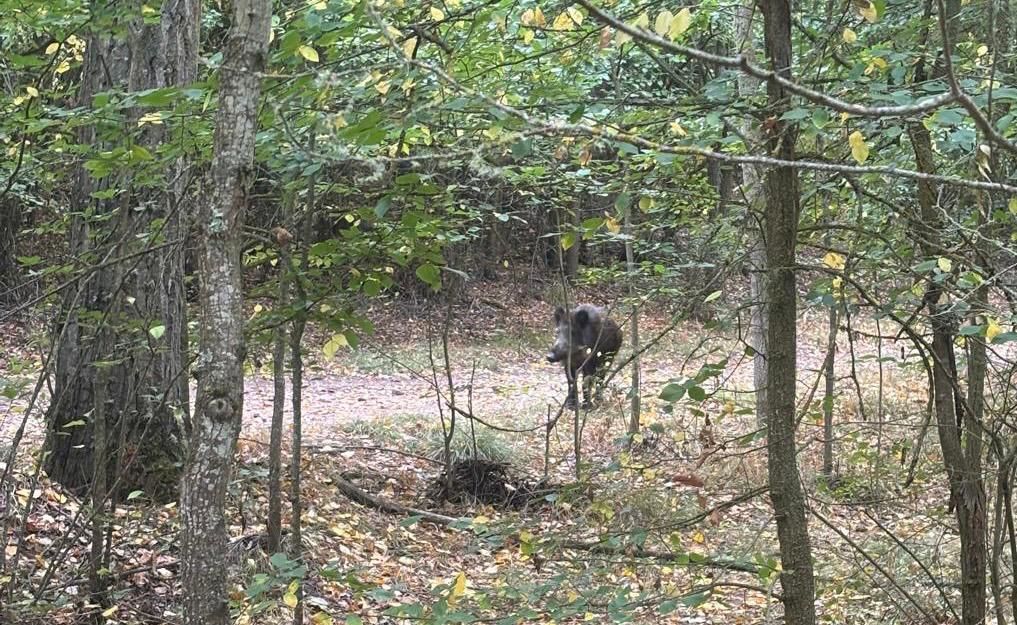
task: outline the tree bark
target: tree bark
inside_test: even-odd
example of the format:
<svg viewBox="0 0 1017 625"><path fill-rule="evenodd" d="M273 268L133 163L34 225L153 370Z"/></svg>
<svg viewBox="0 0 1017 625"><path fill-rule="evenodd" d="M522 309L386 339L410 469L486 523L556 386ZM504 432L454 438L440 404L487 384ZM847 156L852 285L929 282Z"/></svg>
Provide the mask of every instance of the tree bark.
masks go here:
<svg viewBox="0 0 1017 625"><path fill-rule="evenodd" d="M236 0L222 67L212 162L207 191L208 200L200 207L201 277L199 353L196 368L198 382L191 446L181 490L180 507L183 528L181 550L184 625L225 625L229 619L226 566L227 535L224 514L225 498L241 423L243 403L243 362L245 355L241 282L241 240L249 186L252 180L261 73L265 67L272 11L270 0Z"/></svg>
<svg viewBox="0 0 1017 625"><path fill-rule="evenodd" d="M747 342L753 351L753 384L756 396L756 422L758 429L766 426L765 410L767 385L765 356L766 352L766 279L762 224L765 208L765 198L761 172L755 165L746 164L741 166L742 180L742 193L746 206L746 220L748 225L749 247L748 261L751 308ZM737 49L740 54L754 61L756 57L755 36L753 30L753 20L756 8L756 0L745 0L737 9L735 26L736 30ZM738 89L740 97L747 97L756 92L761 84L760 80L742 72L738 78ZM746 116L743 125L743 135L756 145L762 145L766 139L761 135L758 125L751 116Z"/></svg>
<svg viewBox="0 0 1017 625"><path fill-rule="evenodd" d="M21 222L17 201L12 195L0 196L0 304L16 302L18 298L18 288L21 282L20 269L16 261L16 248L17 236Z"/></svg>
<svg viewBox="0 0 1017 625"><path fill-rule="evenodd" d="M127 267L118 264L86 280L82 293L65 298L64 310L68 331L60 335L56 384L57 391L49 411L50 433L46 468L50 476L72 489L85 489L95 474L97 411L91 411L93 394L104 395L107 434L118 429L125 444L104 446L119 464L115 480L108 483L113 495L139 490L160 502L176 498L184 445L180 418L189 408L186 368L186 318L181 246L169 245L138 257ZM83 72L82 105L90 105L92 93L124 84L132 92L191 82L196 78L199 0L171 0L163 4L160 24L145 25L140 2L132 2L126 41L108 40L101 33L90 36ZM167 173L169 194L158 185L131 180L93 181L85 170L79 174L77 205L83 207L96 201L89 194L100 186L118 185L126 189L117 203L105 202L97 209L114 217L97 227L78 217L71 229L71 247L80 255L112 257L141 251L156 244L185 238L182 163L178 161ZM163 124L142 125L138 142L152 153L168 138ZM79 310L101 311L104 341L89 326L78 322ZM107 388L97 389L96 365L112 369L102 382ZM95 129L81 132L82 143L95 145ZM133 128L145 111L138 107L128 114ZM81 421L86 423L68 429L67 424Z"/></svg>
<svg viewBox="0 0 1017 625"><path fill-rule="evenodd" d="M274 380L273 411L270 431L268 488L269 494L267 527L269 552L273 554L281 551L281 505L282 497L281 488L282 444L286 383L285 367L288 323L281 322L274 332L273 357L273 372ZM282 310L288 303L288 274L290 270L289 254L283 250L280 255L279 298L278 307Z"/></svg>
<svg viewBox="0 0 1017 625"><path fill-rule="evenodd" d="M97 386L110 382L119 388L98 390L104 402L120 400L124 370L110 350L109 333L100 332L117 313L123 298L113 298L112 292L118 285L121 268L115 264L105 271L89 275L80 281L77 289L65 291L58 324L52 330L57 343L53 395L47 409L44 469L50 478L77 492L85 492L95 477L94 421ZM92 230L96 227L85 214L106 215L117 211L114 201L94 199L92 193L119 184L109 177L97 180L85 169L84 156L76 166L74 188L70 203L73 216L68 229L68 255L87 265L110 257L116 252L101 243L102 239L115 240L115 233L105 237ZM101 32L89 32L82 65L78 104L89 108L94 94L120 86L126 82L129 55L125 41ZM77 142L104 149L95 126L85 125L77 132ZM99 377L98 366L118 367L117 375ZM105 407L99 412L111 419Z"/></svg>
<svg viewBox="0 0 1017 625"><path fill-rule="evenodd" d="M630 415L628 431L631 435L639 432L641 428L641 393L640 384L641 380L639 322L639 310L638 295L635 284L636 270L632 240L633 234L631 215L632 211L631 205L627 205L625 209L624 224L625 232L628 236L625 241L625 248L626 264L629 282L629 296L633 301L633 309L630 321L630 342L634 356L632 363L632 377L630 389Z"/></svg>
<svg viewBox="0 0 1017 625"><path fill-rule="evenodd" d="M770 493L776 519L782 569L780 577L783 590L784 620L791 625L812 625L815 621L815 587L805 505L797 464L795 431L796 421L796 393L797 301L795 259L799 206L798 180L796 171L788 166L768 169L765 176L766 216L765 239L767 286L766 356L768 381L765 406L768 429L767 448ZM789 78L792 57L791 46L791 0L766 0L763 4L765 49L771 68ZM794 125L781 122L781 114L789 105L789 98L779 85L768 83L767 90L773 125L768 141L768 153L789 161L794 160L796 133Z"/></svg>
<svg viewBox="0 0 1017 625"><path fill-rule="evenodd" d="M965 625L982 624L986 618L987 526L986 496L982 471L981 385L985 382L979 354L975 355L975 371L969 370L976 400L979 407L977 412L965 408L972 406L956 391L959 382L954 345L958 322L941 283L930 279L925 298L931 322L933 336L930 354L932 359L934 408L944 465L949 479L951 503L957 519L961 546L960 552L962 607L961 622ZM918 183L918 214L912 217L912 235L924 258L937 258L943 254L941 234L943 230L937 199L938 187L932 183L923 181ZM919 122L913 122L908 129L916 160L916 169L924 173L936 173L931 133ZM960 0L946 0L946 14L940 16L949 32L954 32ZM932 72L937 78L946 74L941 62ZM923 79L924 69L920 65L916 70L916 80Z"/></svg>
<svg viewBox="0 0 1017 625"><path fill-rule="evenodd" d="M563 232L571 231L574 235L573 244L565 252L565 270L566 276L570 282L574 282L578 276L578 271L582 239L581 234L582 210L583 202L581 193L578 194L572 211L562 210L569 217L568 225L563 228Z"/></svg>

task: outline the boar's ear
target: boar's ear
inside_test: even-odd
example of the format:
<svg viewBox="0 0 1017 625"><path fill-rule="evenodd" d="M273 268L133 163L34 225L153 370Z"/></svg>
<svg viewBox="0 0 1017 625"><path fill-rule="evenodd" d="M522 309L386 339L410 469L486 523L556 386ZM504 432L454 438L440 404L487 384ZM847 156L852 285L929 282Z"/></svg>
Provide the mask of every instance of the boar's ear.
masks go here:
<svg viewBox="0 0 1017 625"><path fill-rule="evenodd" d="M584 308L580 308L575 314L575 319L578 326L583 327L589 324L591 320L589 311Z"/></svg>
<svg viewBox="0 0 1017 625"><path fill-rule="evenodd" d="M565 310L561 306L557 306L554 312L554 320L556 325L560 324L565 315Z"/></svg>

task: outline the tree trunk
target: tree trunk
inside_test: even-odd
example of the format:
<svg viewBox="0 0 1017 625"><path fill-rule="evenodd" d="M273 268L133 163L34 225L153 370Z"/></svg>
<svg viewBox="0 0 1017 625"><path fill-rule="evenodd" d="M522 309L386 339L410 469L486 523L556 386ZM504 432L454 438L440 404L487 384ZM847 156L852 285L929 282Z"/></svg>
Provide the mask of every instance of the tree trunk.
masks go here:
<svg viewBox="0 0 1017 625"><path fill-rule="evenodd" d="M281 488L282 444L286 383L285 368L287 341L287 323L280 322L274 333L273 356L273 374L274 380L273 411L270 431L268 488L269 494L267 527L268 537L268 551L272 554L281 552L281 503L282 499ZM282 250L280 256L279 296L278 307L281 311L288 305L288 274L291 269L287 252Z"/></svg>
<svg viewBox="0 0 1017 625"><path fill-rule="evenodd" d="M0 197L0 305L17 301L20 282L20 270L16 261L16 243L21 221L18 209L18 202L14 196L8 194Z"/></svg>
<svg viewBox="0 0 1017 625"><path fill-rule="evenodd" d="M53 337L57 341L53 395L47 409L44 469L50 478L75 491L83 492L95 478L94 422L95 396L99 384L97 363L118 369L117 374L103 377L120 387L126 373L117 357L109 352L110 340L100 340L101 328L111 323L122 298L113 299L112 294L122 269L116 263L103 272L85 275L78 283L77 289L64 291L58 325L53 328ZM87 157L83 157L75 172L74 192L70 202L73 215L68 231L69 256L78 259L87 265L111 258L116 250L99 248L98 244L104 237L114 241L115 236L103 237L93 231L94 225L84 214L107 215L117 211L113 201L94 199L91 194L118 184L109 177L96 181L83 166ZM124 41L110 37L105 33L93 32L88 35L82 66L78 105L88 108L94 94L123 85L127 77L128 52ZM95 127L87 124L78 131L77 141L81 144L103 149ZM118 388L100 390L104 402L125 400ZM112 417L103 409L102 414L107 415L107 428Z"/></svg>
<svg viewBox="0 0 1017 625"><path fill-rule="evenodd" d="M123 434L124 446L106 447L121 462L114 482L106 484L116 495L138 490L159 501L170 501L176 496L184 447L180 419L189 409L186 369L187 320L184 305L182 247L171 242L184 239L182 162L170 169L169 193L155 186L119 181L128 191L118 205L106 203L101 212L114 215L102 233L91 233L92 225L80 219L71 228L71 248L106 259L137 252L167 240L168 245L137 257L128 266L118 265L86 279L81 296L64 299L64 316L69 329L60 335L56 386L58 390L50 407L47 470L52 478L75 490L87 486L95 472L94 419L87 419L97 383L93 362L110 369L102 395L106 397L107 432L115 426ZM163 3L161 24L146 26L141 17L141 3L134 3L126 43L105 41L98 35L91 36L83 73L82 104L89 105L93 93L126 81L128 90L137 91L191 82L197 74L198 0L174 0ZM78 310L97 310L103 313L101 324L113 328L108 340L96 341L88 325L78 324ZM143 125L139 143L153 152L168 139L163 125ZM97 186L83 171L79 176L79 207L95 201L88 196ZM129 112L132 128L145 112L139 108ZM84 130L83 143L94 144L95 129ZM109 246L95 247L100 239L114 242ZM85 424L67 428L67 424L84 420Z"/></svg>
<svg viewBox="0 0 1017 625"><path fill-rule="evenodd" d="M184 625L225 625L229 619L226 566L227 535L224 514L225 501L243 409L243 361L245 356L241 280L241 243L248 188L252 179L258 105L260 97L260 75L266 63L272 6L268 0L235 0L233 20L222 63L212 162L205 202L200 215L201 277L199 353L196 368L198 383L192 437L180 498L182 528L181 552Z"/></svg>
<svg viewBox="0 0 1017 625"><path fill-rule="evenodd" d="M765 304L766 292L765 253L763 242L762 222L764 218L765 199L761 173L757 167L751 164L741 165L742 173L742 193L746 206L746 217L749 240L748 268L751 306L747 342L754 352L753 359L753 384L756 396L756 424L759 429L766 426L765 412L767 383L765 354L766 350L766 308ZM756 5L755 0L746 0L736 9L736 35L738 52L751 60L756 60L755 36L753 30L753 21ZM758 125L752 117L746 116L743 125L743 135L753 143L750 149L764 145L765 139L761 135ZM740 73L738 79L739 96L747 97L756 92L761 84L759 80L745 73Z"/></svg>
<svg viewBox="0 0 1017 625"><path fill-rule="evenodd" d="M815 623L815 587L805 505L797 464L795 431L796 419L796 393L797 301L795 260L799 197L797 172L788 166L767 169L765 180L766 209L765 238L767 278L767 313L766 334L768 383L765 403L768 431L767 444L770 493L776 519L782 569L780 577L783 590L784 618L789 625L810 625ZM764 6L764 37L766 53L772 69L790 78L791 56L791 15L790 0L766 0ZM767 90L769 104L776 123L768 140L768 153L788 161L795 160L795 126L781 122L781 114L789 105L789 98L779 85L768 83Z"/></svg>
<svg viewBox="0 0 1017 625"><path fill-rule="evenodd" d="M634 355L632 363L632 377L630 389L630 405L631 409L628 432L634 434L640 432L641 422L640 355L639 322L639 304L637 298L638 294L635 287L636 267L634 256L632 240L633 233L631 219L631 204L626 206L624 220L625 232L628 236L625 241L625 250L627 271L629 275L629 296L633 303L633 309L630 324L630 342Z"/></svg>
<svg viewBox="0 0 1017 625"><path fill-rule="evenodd" d="M828 326L827 355L824 364L824 376L825 386L823 402L823 425L824 429L822 473L829 486L833 478L833 442L834 438L833 413L835 386L835 377L836 349L838 329L838 312L835 304L829 309Z"/></svg>
<svg viewBox="0 0 1017 625"><path fill-rule="evenodd" d="M930 280L925 298L931 321L933 336L930 354L932 359L934 408L944 464L949 479L951 501L958 523L960 543L962 609L961 622L965 625L982 624L986 618L987 526L986 496L981 469L981 392L985 377L977 353L974 358L975 372L969 371L969 381L975 384L973 391L979 407L977 412L964 408L971 405L958 395L957 387L959 381L954 350L957 322L948 299L941 283ZM918 213L912 220L912 235L923 256L932 259L942 255L942 226L937 199L938 189L932 182L922 181L918 183ZM932 138L928 130L919 122L913 122L908 128L916 160L916 169L924 173L936 173ZM946 0L946 14L938 17L945 21L948 32L955 32L956 17L959 11L959 0ZM946 71L940 63L933 71L934 77L942 77ZM923 79L924 70L918 66L915 75L916 81Z"/></svg>
<svg viewBox="0 0 1017 625"><path fill-rule="evenodd" d="M565 270L566 276L570 282L574 282L578 275L579 262L581 245L582 199L582 194L578 194L572 211L564 210L563 212L569 217L568 221L568 225L564 225L565 220L562 220L563 224L562 232L572 232L574 237L572 245L566 250L565 265Z"/></svg>

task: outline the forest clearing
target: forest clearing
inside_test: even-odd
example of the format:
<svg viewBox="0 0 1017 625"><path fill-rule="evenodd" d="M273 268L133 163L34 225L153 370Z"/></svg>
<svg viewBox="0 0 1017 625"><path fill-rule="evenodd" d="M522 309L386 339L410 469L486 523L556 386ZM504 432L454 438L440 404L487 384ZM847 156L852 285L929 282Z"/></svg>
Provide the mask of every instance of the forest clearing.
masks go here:
<svg viewBox="0 0 1017 625"><path fill-rule="evenodd" d="M1012 494L1017 464L1017 62L1014 0L561 0L154 0L0 0L0 480L0 624L385 625L624 623L994 625L1017 623L1017 531Z"/></svg>

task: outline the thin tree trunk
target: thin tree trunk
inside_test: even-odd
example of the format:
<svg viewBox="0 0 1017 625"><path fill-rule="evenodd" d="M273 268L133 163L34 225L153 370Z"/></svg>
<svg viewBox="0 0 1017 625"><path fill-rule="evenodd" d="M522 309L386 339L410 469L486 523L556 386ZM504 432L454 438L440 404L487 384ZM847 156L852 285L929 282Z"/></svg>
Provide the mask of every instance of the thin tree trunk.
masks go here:
<svg viewBox="0 0 1017 625"><path fill-rule="evenodd" d="M229 619L226 561L227 537L224 513L226 492L243 410L243 362L245 355L241 279L241 243L248 188L252 180L257 114L261 88L260 77L266 62L272 7L270 0L236 0L220 78L220 90L207 202L203 204L200 222L202 249L199 352L196 367L198 382L191 446L181 490L180 507L182 526L181 556L184 624L189 625L226 625Z"/></svg>
<svg viewBox="0 0 1017 625"><path fill-rule="evenodd" d="M291 366L292 418L290 481L291 529L290 554L293 561L302 561L302 525L301 474L303 365L301 347L307 321L308 298L299 272L293 282L297 313L292 323L290 338ZM312 175L308 185L307 203L298 221L299 240L301 252L298 270L305 271L308 267L308 252L311 238L315 200L316 177ZM293 623L299 625L303 624L304 608L304 589L299 585L296 591L297 603L294 608ZM312 126L308 150L311 154L314 150L316 128Z"/></svg>
<svg viewBox="0 0 1017 625"><path fill-rule="evenodd" d="M766 211L765 238L767 278L767 321L766 325L767 371L766 413L768 429L767 445L770 494L776 519L782 569L781 578L785 622L791 625L812 625L815 621L815 587L804 497L797 465L795 429L796 421L796 397L797 299L795 261L799 196L797 172L788 166L768 169L765 178ZM765 50L772 69L790 78L791 56L791 0L768 0L763 3ZM768 83L767 94L772 113L777 121L768 142L768 152L784 160L794 160L796 131L793 126L780 122L781 113L791 102L779 85Z"/></svg>
<svg viewBox="0 0 1017 625"><path fill-rule="evenodd" d="M760 172L755 165L745 164L741 166L742 180L742 194L746 204L746 218L749 235L749 248L748 261L751 308L747 342L753 351L753 385L756 396L756 422L758 429L766 426L765 412L767 383L766 372L766 307L765 303L766 291L765 256L762 226L765 208L765 195ZM745 0L737 8L735 25L738 53L755 61L756 50L753 20L756 9L756 0ZM740 96L747 97L756 92L761 83L757 78L741 72L738 78L738 91ZM762 136L755 120L747 115L743 124L743 135L756 145L761 146L766 139Z"/></svg>
<svg viewBox="0 0 1017 625"><path fill-rule="evenodd" d="M574 236L572 245L566 251L566 260L565 264L566 276L571 283L578 277L578 272L581 244L582 200L582 194L578 194L572 211L564 211L570 218L566 227L563 231L567 232L571 231Z"/></svg>
<svg viewBox="0 0 1017 625"><path fill-rule="evenodd" d="M833 417L833 410L835 386L835 379L836 345L838 330L838 313L835 305L830 307L829 316L827 354L824 366L825 389L823 403L823 418L824 430L823 453L823 462L822 473L828 485L833 480L833 442L834 438Z"/></svg>
<svg viewBox="0 0 1017 625"><path fill-rule="evenodd" d="M933 398L943 462L949 479L951 501L958 523L960 543L962 611L961 620L964 625L982 625L986 616L986 583L987 561L986 531L987 521L986 496L981 469L981 413L963 408L971 405L958 395L955 386L959 381L953 344L957 323L948 303L944 306L941 300L945 294L941 283L929 281L925 299L930 316L933 336L931 350L933 373ZM937 258L943 254L941 236L942 226L937 199L937 186L922 180L918 185L918 214L912 221L912 235L925 258ZM926 173L936 173L935 159L931 135L920 122L912 122L908 128L915 156L917 170ZM960 0L946 0L946 15L939 16L944 22L948 32L954 32ZM945 76L945 67L939 63L933 71L935 77ZM923 66L916 68L915 81L923 78Z"/></svg>
<svg viewBox="0 0 1017 625"><path fill-rule="evenodd" d="M302 312L294 321L290 338L291 362L292 414L291 460L290 471L291 488L290 493L291 515L291 528L290 547L291 559L302 562L302 529L301 520L302 512L301 489L302 404L303 376L303 364L301 350L302 337L306 326L306 314ZM294 609L293 624L298 625L303 624L304 600L303 586L298 586L296 593L297 603ZM298 288L298 297L304 299L304 294Z"/></svg>
<svg viewBox="0 0 1017 625"><path fill-rule="evenodd" d="M21 222L18 202L13 195L0 196L0 304L11 303L18 301L18 288L21 282L20 269L16 261L17 254L16 249L17 237Z"/></svg>
<svg viewBox="0 0 1017 625"><path fill-rule="evenodd" d="M629 296L633 303L633 309L630 321L630 340L634 356L632 363L632 377L630 389L630 417L628 430L630 434L639 433L641 425L640 352L639 327L639 307L635 282L636 268L632 241L631 204L625 207L624 225L625 233L629 236L625 240L625 250L627 271L629 275Z"/></svg>
<svg viewBox="0 0 1017 625"><path fill-rule="evenodd" d="M273 411L270 432L269 459L269 506L267 523L268 541L268 551L273 554L281 551L281 488L282 444L286 383L285 367L287 342L287 323L280 322L274 333L273 354L273 376L274 380ZM279 298L278 307L281 311L288 303L288 274L290 270L289 255L285 250L281 250L280 255Z"/></svg>

